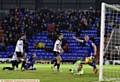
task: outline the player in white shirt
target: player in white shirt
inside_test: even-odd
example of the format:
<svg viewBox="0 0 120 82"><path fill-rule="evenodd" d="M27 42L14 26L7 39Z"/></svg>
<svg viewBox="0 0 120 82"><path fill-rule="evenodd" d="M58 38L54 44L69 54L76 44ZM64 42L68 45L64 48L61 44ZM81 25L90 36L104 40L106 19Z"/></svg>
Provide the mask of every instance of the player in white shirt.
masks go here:
<svg viewBox="0 0 120 82"><path fill-rule="evenodd" d="M19 40L17 42L15 50L16 56L17 54L18 61L20 61L20 60L24 55L24 40L26 39L26 35L22 35L24 36L21 36Z"/></svg>
<svg viewBox="0 0 120 82"><path fill-rule="evenodd" d="M62 44L63 34L61 33L58 38L55 42L53 52L54 50L54 57L55 55L54 64L52 68L53 68L54 70L57 65L57 70L58 72L60 68L60 64L62 59L60 55L61 54L65 51L62 49Z"/></svg>
<svg viewBox="0 0 120 82"><path fill-rule="evenodd" d="M23 54L23 39L20 38L17 42L15 50L15 52L22 52Z"/></svg>

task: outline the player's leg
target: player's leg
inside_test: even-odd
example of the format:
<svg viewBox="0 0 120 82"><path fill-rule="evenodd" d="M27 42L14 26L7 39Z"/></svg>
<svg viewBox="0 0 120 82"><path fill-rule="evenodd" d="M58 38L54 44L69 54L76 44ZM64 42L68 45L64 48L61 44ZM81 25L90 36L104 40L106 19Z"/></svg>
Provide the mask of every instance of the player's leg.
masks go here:
<svg viewBox="0 0 120 82"><path fill-rule="evenodd" d="M83 67L83 64L79 64L78 68L77 69L77 73L75 74L80 75L84 73Z"/></svg>
<svg viewBox="0 0 120 82"><path fill-rule="evenodd" d="M16 52L17 57L18 61L20 61L20 57L21 53L20 52Z"/></svg>
<svg viewBox="0 0 120 82"><path fill-rule="evenodd" d="M70 72L74 74L80 75L84 73L83 68L83 63L82 62L84 61L78 60L77 60L74 65L72 69L69 69Z"/></svg>
<svg viewBox="0 0 120 82"><path fill-rule="evenodd" d="M54 69L57 65L57 60L56 57L53 61L54 65L53 64Z"/></svg>
<svg viewBox="0 0 120 82"><path fill-rule="evenodd" d="M52 67L53 71L57 65L57 70L58 72L60 68L60 64L62 59L58 52L54 52L54 57L55 55L54 60L53 64L54 64Z"/></svg>
<svg viewBox="0 0 120 82"><path fill-rule="evenodd" d="M88 64L93 67L93 72L96 74L98 71L95 60L93 58L93 61Z"/></svg>
<svg viewBox="0 0 120 82"><path fill-rule="evenodd" d="M81 70L83 66L84 65L80 64L77 69L78 72L81 71Z"/></svg>
<svg viewBox="0 0 120 82"><path fill-rule="evenodd" d="M60 55L59 55L56 57L57 61L57 70L58 72L60 68L60 64L62 60L62 59Z"/></svg>
<svg viewBox="0 0 120 82"><path fill-rule="evenodd" d="M57 52L53 52L54 58L54 60L52 60L53 66L51 67L52 69L53 71L57 65L57 61L56 56L57 58Z"/></svg>
<svg viewBox="0 0 120 82"><path fill-rule="evenodd" d="M69 69L70 72L76 75L80 75L84 73L83 66L84 65L80 65L80 66L72 68L73 69Z"/></svg>
<svg viewBox="0 0 120 82"><path fill-rule="evenodd" d="M19 67L20 62L16 61L15 68L17 71L18 69L18 65Z"/></svg>
<svg viewBox="0 0 120 82"><path fill-rule="evenodd" d="M25 63L26 65L26 61L24 60L22 61L21 70L25 70L26 68Z"/></svg>
<svg viewBox="0 0 120 82"><path fill-rule="evenodd" d="M15 70L11 67L3 67L3 70L7 70L5 69L10 70Z"/></svg>
<svg viewBox="0 0 120 82"><path fill-rule="evenodd" d="M21 52L16 52L17 58L18 60L16 61L21 62L21 58L25 57L23 56L25 55Z"/></svg>
<svg viewBox="0 0 120 82"><path fill-rule="evenodd" d="M33 61L29 63L28 68L30 70L36 70L36 68L34 66L35 63Z"/></svg>
<svg viewBox="0 0 120 82"><path fill-rule="evenodd" d="M21 70L25 70L26 68L25 64L26 66L26 56L22 54L20 57L22 59L20 59L22 63L21 68Z"/></svg>
<svg viewBox="0 0 120 82"><path fill-rule="evenodd" d="M88 64L93 67L93 72L96 73L98 72L97 66L96 65L95 58L91 56L92 57L86 57L85 60L85 64Z"/></svg>
<svg viewBox="0 0 120 82"><path fill-rule="evenodd" d="M14 70L16 63L15 59L14 61L11 61L12 67L3 67L3 70L7 70L5 69L10 70Z"/></svg>

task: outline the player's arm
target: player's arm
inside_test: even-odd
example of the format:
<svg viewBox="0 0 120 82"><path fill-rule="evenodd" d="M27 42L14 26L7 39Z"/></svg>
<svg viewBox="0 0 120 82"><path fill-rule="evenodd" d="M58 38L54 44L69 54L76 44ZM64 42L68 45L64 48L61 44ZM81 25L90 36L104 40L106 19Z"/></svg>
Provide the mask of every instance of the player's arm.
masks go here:
<svg viewBox="0 0 120 82"><path fill-rule="evenodd" d="M55 44L58 46L56 46L57 50L59 50L62 54L64 51L60 45L59 44Z"/></svg>
<svg viewBox="0 0 120 82"><path fill-rule="evenodd" d="M93 42L92 45L94 49L94 57L97 53L97 48L95 44Z"/></svg>
<svg viewBox="0 0 120 82"><path fill-rule="evenodd" d="M23 56L25 51L24 50L24 44L22 39L19 44L20 48L21 52L20 50L22 56Z"/></svg>
<svg viewBox="0 0 120 82"><path fill-rule="evenodd" d="M56 49L59 50L59 44L56 44Z"/></svg>
<svg viewBox="0 0 120 82"><path fill-rule="evenodd" d="M76 38L78 37L73 36L73 40L74 39L77 41L82 43L83 41L83 40Z"/></svg>

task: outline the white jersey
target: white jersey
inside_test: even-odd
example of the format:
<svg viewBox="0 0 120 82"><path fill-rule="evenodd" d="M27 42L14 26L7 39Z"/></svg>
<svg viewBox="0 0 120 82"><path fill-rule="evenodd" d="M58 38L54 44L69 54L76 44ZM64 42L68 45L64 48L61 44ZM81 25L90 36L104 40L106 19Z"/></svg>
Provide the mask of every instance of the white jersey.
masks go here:
<svg viewBox="0 0 120 82"><path fill-rule="evenodd" d="M23 54L23 40L19 39L17 42L15 50L15 52L22 52Z"/></svg>
<svg viewBox="0 0 120 82"><path fill-rule="evenodd" d="M14 60L18 60L16 53L14 53L11 60L13 61Z"/></svg>
<svg viewBox="0 0 120 82"><path fill-rule="evenodd" d="M62 45L62 41L58 40L55 41L57 42L55 42L53 51L61 53Z"/></svg>

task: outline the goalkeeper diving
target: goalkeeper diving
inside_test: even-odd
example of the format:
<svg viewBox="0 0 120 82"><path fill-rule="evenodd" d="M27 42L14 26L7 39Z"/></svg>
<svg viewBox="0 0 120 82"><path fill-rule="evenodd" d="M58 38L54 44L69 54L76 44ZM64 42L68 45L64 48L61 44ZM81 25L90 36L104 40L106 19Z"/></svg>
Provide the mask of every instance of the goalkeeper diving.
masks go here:
<svg viewBox="0 0 120 82"><path fill-rule="evenodd" d="M88 64L93 67L93 71L95 74L99 71L98 70L96 66L95 58L97 50L97 48L95 44L96 43L94 43L90 40L88 35L87 34L84 38L84 40L79 39L75 37L73 37L75 40L81 43L82 43L83 46L81 47L85 49L83 49L84 51L84 56L82 58L82 62L80 62L80 68L82 71L83 65L84 64Z"/></svg>
<svg viewBox="0 0 120 82"><path fill-rule="evenodd" d="M68 70L75 75L81 75L85 72L84 71L82 68L83 64L82 66L82 62L79 58L79 60L77 60L71 69Z"/></svg>

